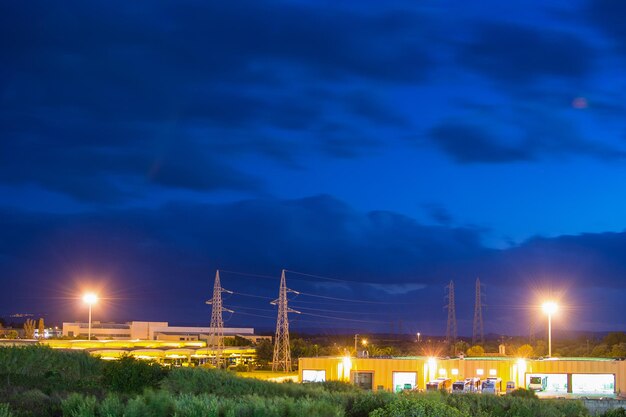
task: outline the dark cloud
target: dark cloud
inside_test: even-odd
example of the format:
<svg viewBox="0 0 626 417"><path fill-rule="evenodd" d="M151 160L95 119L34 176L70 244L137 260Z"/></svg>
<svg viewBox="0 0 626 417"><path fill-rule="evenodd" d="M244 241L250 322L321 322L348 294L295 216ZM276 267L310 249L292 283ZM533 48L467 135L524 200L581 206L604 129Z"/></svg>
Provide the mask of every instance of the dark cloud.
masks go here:
<svg viewBox="0 0 626 417"><path fill-rule="evenodd" d="M172 187L202 190L230 189L249 190L257 189L259 185L255 179L228 166L192 140L164 141L158 143L131 141L124 145L110 144L103 140L100 147L88 142L84 144L59 143L56 147L52 140L35 138L28 140L0 142L0 176L5 184L36 184L51 190L64 193L82 201L113 202L141 196L141 183L150 183Z"/></svg>
<svg viewBox="0 0 626 417"><path fill-rule="evenodd" d="M205 191L226 189L238 191L259 189L259 181L236 166L237 156L253 154L292 167L301 167L297 156L312 150L335 157L353 158L375 141L360 131L359 122L365 117L373 126L404 123L400 115L376 101L373 94L347 95L333 90L333 84L372 82L395 84L420 82L432 65L423 35L427 25L421 16L413 12L399 13L392 8L373 12L341 7L334 9L308 4L247 2L236 5L190 1L179 3L138 3L113 10L105 1L88 3L52 4L37 2L26 5L5 4L0 17L0 36L6 40L0 52L3 63L0 96L0 124L3 182L10 184L33 184L86 201L125 201L137 194L137 186L144 178L165 187ZM341 107L341 123L329 114Z"/></svg>
<svg viewBox="0 0 626 417"><path fill-rule="evenodd" d="M0 272L5 290L0 296L4 310L26 309L36 301L42 310L54 310L57 317L75 314L67 301L60 302L57 295L74 291L85 277L99 277L119 297L111 311L101 311L101 315L123 319L164 319L172 321L205 321L209 318L203 302L208 295L214 269L224 269L223 285L236 292L272 297L276 295L278 280L263 276L277 276L281 268L343 279L337 282L289 273L290 286L303 292L327 296L387 301L397 305L385 307L384 316L403 317L407 323L420 318L406 317L406 302L418 303L421 311L440 312L427 315L430 326L443 316L443 287L450 279L456 282L459 315L471 310L474 278L478 276L486 283L493 310L488 321L490 327L498 328L501 315L508 320L538 285L569 290L572 304L583 304L584 292L601 293L618 289L626 269L624 252L626 237L624 233L598 234L533 239L507 250L492 250L483 246L481 231L448 226L425 226L410 218L388 211L361 213L329 195L297 200L251 200L219 205L170 204L158 210L132 210L85 213L69 219L65 216L2 210L0 224L5 238L0 245ZM246 308L270 308L261 300L233 296L228 303ZM341 317L369 317L368 305L351 305ZM329 300L307 298L304 294L294 302L307 308L330 308L316 303ZM511 304L510 297L511 288L524 294ZM239 317L240 322L257 325L261 319ZM226 271L252 272L262 277L236 275ZM592 313L596 318L610 317L601 309ZM331 309L345 308L344 303L335 303ZM620 319L613 317L607 322L617 324Z"/></svg>
<svg viewBox="0 0 626 417"><path fill-rule="evenodd" d="M518 108L513 116L501 113L497 110L492 110L489 115L489 121L483 121L485 117L479 122L467 120L442 122L430 130L429 137L433 144L460 164L479 163L503 163L538 160L543 157L561 157L578 155L608 161L622 161L626 156L626 151L619 147L598 141L587 140L578 132L572 123L553 114L534 109Z"/></svg>
<svg viewBox="0 0 626 417"><path fill-rule="evenodd" d="M626 29L623 23L623 18L626 14L626 5L623 1L617 0L591 0L587 2L587 6L585 10L585 17L589 19L598 29L609 37L622 52L626 52Z"/></svg>
<svg viewBox="0 0 626 417"><path fill-rule="evenodd" d="M490 132L480 127L467 124L451 123L437 125L431 130L430 135L435 145L453 158L456 162L463 163L500 163L518 161L524 161L532 159L532 154L530 150L526 149L522 146L509 145L503 144L499 138L492 136Z"/></svg>
<svg viewBox="0 0 626 417"><path fill-rule="evenodd" d="M392 212L361 213L328 195L297 200L253 200L221 205L172 204L157 210L130 210L76 215L70 220L61 215L30 214L4 210L0 222L5 236L13 242L0 244L0 255L4 260L0 272L12 290L2 294L17 292L29 294L35 286L52 293L51 299L43 302L42 309L53 308L55 292L72 287L77 276L106 276L109 287L117 289L135 302L126 306L126 319L151 312L184 320L189 303L195 302L195 312L201 312L209 285L211 271L217 268L273 275L282 268L340 277L353 283L366 282L380 286L347 284L346 288L333 290L334 295L375 299L380 291L401 296L423 289L438 292L439 286L434 279L443 264L469 259L486 250L480 245L480 233L470 229L424 226L411 219ZM277 283L232 276L223 283L238 292L275 296ZM316 279L301 282L294 276L293 286L305 292L315 292ZM19 309L21 300L2 299L3 308Z"/></svg>
<svg viewBox="0 0 626 417"><path fill-rule="evenodd" d="M446 208L440 205L432 203L421 205L425 210L430 218L437 223L442 225L447 226L451 225L453 221L453 217Z"/></svg>
<svg viewBox="0 0 626 417"><path fill-rule="evenodd" d="M593 68L595 54L592 48L576 35L560 32L508 24L485 23L478 26L475 41L463 46L460 52L460 62L496 81L503 82L508 86L515 88L522 84L548 77L564 78L572 80L585 78Z"/></svg>

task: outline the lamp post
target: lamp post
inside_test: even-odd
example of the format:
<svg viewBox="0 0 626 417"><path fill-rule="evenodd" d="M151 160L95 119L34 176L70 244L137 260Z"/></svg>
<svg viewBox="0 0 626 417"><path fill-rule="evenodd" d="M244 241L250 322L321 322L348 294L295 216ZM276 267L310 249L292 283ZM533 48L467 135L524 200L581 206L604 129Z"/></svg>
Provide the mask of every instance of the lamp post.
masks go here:
<svg viewBox="0 0 626 417"><path fill-rule="evenodd" d="M549 301L550 302L545 302L542 306L543 311L548 315L548 348L549 352L548 353L548 357L552 357L551 334L551 321L552 315L557 311L558 307L555 302Z"/></svg>
<svg viewBox="0 0 626 417"><path fill-rule="evenodd" d="M83 296L83 300L89 307L89 311L88 332L88 340L91 340L91 332L92 312L92 305L94 304L98 301L98 297L96 294L92 293L88 293Z"/></svg>

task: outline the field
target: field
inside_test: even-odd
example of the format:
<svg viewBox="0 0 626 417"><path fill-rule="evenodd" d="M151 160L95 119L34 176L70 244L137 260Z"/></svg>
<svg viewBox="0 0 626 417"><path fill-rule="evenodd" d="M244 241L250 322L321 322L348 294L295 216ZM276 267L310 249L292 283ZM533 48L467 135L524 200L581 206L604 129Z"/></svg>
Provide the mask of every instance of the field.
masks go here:
<svg viewBox="0 0 626 417"><path fill-rule="evenodd" d="M320 384L275 383L251 378L241 378L230 372L197 368L177 368L170 370L129 358L113 362L102 361L83 352L58 351L43 347L0 348L0 417L46 416L91 417L294 417L369 417L399 416L430 417L573 417L590 415L580 402L568 400L539 400L530 393L522 390L509 396L428 394L414 393L394 394L385 392L375 393L361 391L348 384L331 382ZM605 413L605 417L625 416L624 411Z"/></svg>

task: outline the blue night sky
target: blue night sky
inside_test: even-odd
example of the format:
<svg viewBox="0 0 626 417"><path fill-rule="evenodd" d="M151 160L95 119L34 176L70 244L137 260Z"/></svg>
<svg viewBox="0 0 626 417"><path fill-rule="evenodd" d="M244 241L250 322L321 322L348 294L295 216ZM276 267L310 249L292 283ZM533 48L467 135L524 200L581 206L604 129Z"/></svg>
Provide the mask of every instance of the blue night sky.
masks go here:
<svg viewBox="0 0 626 417"><path fill-rule="evenodd" d="M475 278L480 277L486 293L485 332L526 334L532 322L541 330L546 319L536 307L543 297L555 297L563 306L554 327L571 330L623 330L626 265L626 3L619 0L571 1L391 1L381 2L262 1L90 2L2 2L0 13L0 315L22 312L45 314L51 322L86 320L86 307L76 299L85 288L96 288L105 300L94 309L94 320L154 320L208 325L214 270L223 269L222 285L236 293L224 297L235 313L225 317L229 326L273 327L280 270L286 268L289 287L301 291L291 304L304 313L293 317L292 330L402 331L441 334L445 333L444 285L455 281L459 334L471 334Z"/></svg>

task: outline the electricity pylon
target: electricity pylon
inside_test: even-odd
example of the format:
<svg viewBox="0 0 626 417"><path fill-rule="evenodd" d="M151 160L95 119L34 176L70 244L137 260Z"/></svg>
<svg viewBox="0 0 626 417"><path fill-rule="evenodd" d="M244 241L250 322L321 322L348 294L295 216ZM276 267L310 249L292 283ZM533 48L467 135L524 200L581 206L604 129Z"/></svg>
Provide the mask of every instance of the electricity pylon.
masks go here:
<svg viewBox="0 0 626 417"><path fill-rule="evenodd" d="M447 287L447 296L448 304L444 308L448 308L448 314L446 336L446 341L449 343L455 343L457 336L457 327L455 307L455 303L454 284L452 280Z"/></svg>
<svg viewBox="0 0 626 417"><path fill-rule="evenodd" d="M484 338L483 317L482 312L483 308L482 299L482 287L479 278L476 279L475 300L475 306L473 324L473 331L472 344L475 345L478 343L481 345L484 345Z"/></svg>
<svg viewBox="0 0 626 417"><path fill-rule="evenodd" d="M290 347L289 332L288 313L295 313L300 314L300 312L289 308L287 294L291 292L297 294L299 293L286 287L285 270L282 270L279 293L279 298L270 303L278 306L278 311L273 355L272 370L277 371L281 370L285 372L291 372L292 368Z"/></svg>
<svg viewBox="0 0 626 417"><path fill-rule="evenodd" d="M219 271L218 269L216 273L213 291L213 296L211 300L206 301L206 304L212 305L211 324L210 322L209 336L207 346L208 351L213 351L214 355L211 362L215 367L221 367L223 358L224 343L223 320L223 311L232 312L234 311L223 307L222 302L222 293L224 292L232 294L232 292L221 287Z"/></svg>

